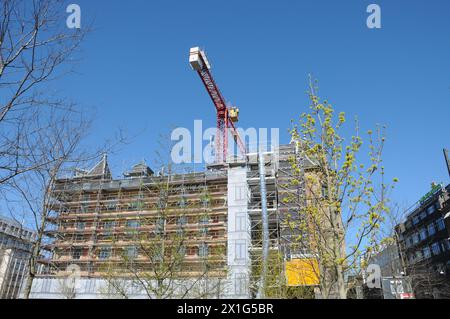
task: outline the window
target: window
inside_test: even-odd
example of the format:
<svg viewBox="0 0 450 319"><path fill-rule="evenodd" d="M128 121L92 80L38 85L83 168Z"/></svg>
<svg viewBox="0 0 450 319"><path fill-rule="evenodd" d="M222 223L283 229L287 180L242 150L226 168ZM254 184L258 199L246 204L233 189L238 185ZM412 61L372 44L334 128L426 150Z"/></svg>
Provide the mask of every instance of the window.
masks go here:
<svg viewBox="0 0 450 319"><path fill-rule="evenodd" d="M143 205L142 202L136 201L134 202L132 202L128 204L128 206L129 210L135 211L133 210L138 210L142 209Z"/></svg>
<svg viewBox="0 0 450 319"><path fill-rule="evenodd" d="M418 261L422 260L423 254L422 256L422 251L418 250L420 251L416 251L416 260Z"/></svg>
<svg viewBox="0 0 450 319"><path fill-rule="evenodd" d="M437 243L433 243L431 247L434 255L439 255L441 252L439 243L435 242Z"/></svg>
<svg viewBox="0 0 450 319"><path fill-rule="evenodd" d="M405 224L406 229L410 229L412 227L412 223L409 219Z"/></svg>
<svg viewBox="0 0 450 319"><path fill-rule="evenodd" d="M438 219L437 222L437 227L438 231L441 231L445 229L446 228L445 223L443 218L442 217Z"/></svg>
<svg viewBox="0 0 450 319"><path fill-rule="evenodd" d="M428 230L429 236L431 236L435 234L436 233L436 229L434 224L433 223L428 225Z"/></svg>
<svg viewBox="0 0 450 319"><path fill-rule="evenodd" d="M165 227L165 219L163 218L158 218L156 222L156 231L155 231L157 235L162 235L164 233Z"/></svg>
<svg viewBox="0 0 450 319"><path fill-rule="evenodd" d="M247 246L245 241L239 240L241 241L236 241L235 246L235 260L246 260L247 258Z"/></svg>
<svg viewBox="0 0 450 319"><path fill-rule="evenodd" d="M327 185L322 185L321 189L322 195L322 197L327 199L328 197L328 189Z"/></svg>
<svg viewBox="0 0 450 319"><path fill-rule="evenodd" d="M218 216L212 216L211 219L211 223L214 223L215 224L220 222L220 217Z"/></svg>
<svg viewBox="0 0 450 319"><path fill-rule="evenodd" d="M185 225L187 224L188 220L186 216L180 216L177 220L177 235L181 237L184 236L185 232Z"/></svg>
<svg viewBox="0 0 450 319"><path fill-rule="evenodd" d="M418 233L414 233L416 234L413 234L413 244L417 244L419 241L419 237Z"/></svg>
<svg viewBox="0 0 450 319"><path fill-rule="evenodd" d="M144 198L144 194L143 193L139 193L136 197L137 200L143 200Z"/></svg>
<svg viewBox="0 0 450 319"><path fill-rule="evenodd" d="M204 236L207 235L208 231L208 227L207 226L210 222L209 216L201 216L199 220L200 228L199 230L200 234Z"/></svg>
<svg viewBox="0 0 450 319"><path fill-rule="evenodd" d="M209 233L212 238L215 239L219 238L219 231L217 230L213 230L215 231L210 231Z"/></svg>
<svg viewBox="0 0 450 319"><path fill-rule="evenodd" d="M185 226L187 223L187 217L185 216L180 216L177 220L177 225L180 226Z"/></svg>
<svg viewBox="0 0 450 319"><path fill-rule="evenodd" d="M424 259L430 258L431 256L431 252L430 247L426 246L428 247L426 247L423 249L423 253Z"/></svg>
<svg viewBox="0 0 450 319"><path fill-rule="evenodd" d="M246 213L238 213L236 216L236 221L235 231L246 231L247 229L247 218Z"/></svg>
<svg viewBox="0 0 450 319"><path fill-rule="evenodd" d="M208 227L206 226L202 226L204 227L200 227L199 232L201 236L207 236L208 232Z"/></svg>
<svg viewBox="0 0 450 319"><path fill-rule="evenodd" d="M235 281L235 293L236 295L240 295L247 294L247 291L248 281L245 274L236 274Z"/></svg>
<svg viewBox="0 0 450 319"><path fill-rule="evenodd" d="M236 185L235 188L235 200L237 201L241 201L246 199L245 188L244 186L240 185Z"/></svg>
<svg viewBox="0 0 450 319"><path fill-rule="evenodd" d="M436 206L432 205L428 207L427 210L427 214L430 215L433 213L434 213L435 209L435 207Z"/></svg>
<svg viewBox="0 0 450 319"><path fill-rule="evenodd" d="M140 221L138 220L128 220L126 223L126 227L131 228L139 228L140 226Z"/></svg>
<svg viewBox="0 0 450 319"><path fill-rule="evenodd" d="M182 246L179 246L178 251L178 255L179 257L183 257L186 256L186 247L184 245L180 245Z"/></svg>
<svg viewBox="0 0 450 319"><path fill-rule="evenodd" d="M209 224L209 216L202 216L201 218L200 216L199 223L201 225L205 225Z"/></svg>
<svg viewBox="0 0 450 319"><path fill-rule="evenodd" d="M408 248L413 244L412 239L412 237L407 237L405 241L406 245L407 249Z"/></svg>
<svg viewBox="0 0 450 319"><path fill-rule="evenodd" d="M161 196L158 200L158 201L157 205L159 209L164 209L166 206L166 202L165 198L161 198ZM159 195L162 196L164 195Z"/></svg>
<svg viewBox="0 0 450 319"><path fill-rule="evenodd" d="M84 222L77 222L76 225L76 229L79 230L84 230L86 227L86 223Z"/></svg>
<svg viewBox="0 0 450 319"><path fill-rule="evenodd" d="M210 199L208 195L204 195L201 200L202 202L203 208L208 208L210 203Z"/></svg>
<svg viewBox="0 0 450 319"><path fill-rule="evenodd" d="M445 250L450 251L450 239L444 239L443 242L443 244L445 248Z"/></svg>
<svg viewBox="0 0 450 319"><path fill-rule="evenodd" d="M178 206L181 208L185 208L187 205L187 201L185 197L183 195L178 203Z"/></svg>
<svg viewBox="0 0 450 319"><path fill-rule="evenodd" d="M80 260L80 259L82 255L82 250L78 248L76 250L75 248L72 252L72 259L76 260Z"/></svg>
<svg viewBox="0 0 450 319"><path fill-rule="evenodd" d="M419 222L419 218L420 217L416 216L414 217L413 218L413 225L417 225Z"/></svg>
<svg viewBox="0 0 450 319"><path fill-rule="evenodd" d="M129 259L134 259L138 257L138 251L137 247L133 246L126 248L126 257Z"/></svg>
<svg viewBox="0 0 450 319"><path fill-rule="evenodd" d="M102 248L101 251L100 249L99 258L105 260L103 259L107 259L111 257L111 253L112 249L110 248Z"/></svg>
<svg viewBox="0 0 450 319"><path fill-rule="evenodd" d="M187 250L187 255L192 256L196 255L198 250L197 247L189 247Z"/></svg>
<svg viewBox="0 0 450 319"><path fill-rule="evenodd" d="M152 261L155 262L163 262L164 260L163 254L161 249L160 249L157 251L153 252L153 254Z"/></svg>
<svg viewBox="0 0 450 319"><path fill-rule="evenodd" d="M420 229L420 240L425 240L427 237L427 230L425 228L421 228L423 229Z"/></svg>
<svg viewBox="0 0 450 319"><path fill-rule="evenodd" d="M200 257L204 257L208 256L208 245L206 243L202 243L199 245L199 249L198 254Z"/></svg>
<svg viewBox="0 0 450 319"><path fill-rule="evenodd" d="M105 221L103 224L103 228L106 229L113 229L116 225L117 224L113 221Z"/></svg>
<svg viewBox="0 0 450 319"><path fill-rule="evenodd" d="M117 201L112 201L114 202L109 202L106 206L108 211L115 211L117 206Z"/></svg>
<svg viewBox="0 0 450 319"><path fill-rule="evenodd" d="M81 204L80 209L81 213L87 213L88 211L88 205L86 204Z"/></svg>
<svg viewBox="0 0 450 319"><path fill-rule="evenodd" d="M423 210L420 214L420 219L423 220L427 217L427 213L424 211Z"/></svg>

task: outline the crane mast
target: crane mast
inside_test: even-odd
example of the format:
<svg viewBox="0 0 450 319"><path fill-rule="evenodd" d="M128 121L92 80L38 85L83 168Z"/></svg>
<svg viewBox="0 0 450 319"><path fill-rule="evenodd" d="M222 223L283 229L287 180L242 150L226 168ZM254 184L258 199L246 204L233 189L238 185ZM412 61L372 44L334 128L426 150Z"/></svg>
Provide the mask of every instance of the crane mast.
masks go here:
<svg viewBox="0 0 450 319"><path fill-rule="evenodd" d="M217 115L216 120L217 130L215 140L215 154L217 163L223 163L227 161L228 141L228 132L231 133L235 142L238 146L242 154L245 154L245 147L238 133L234 123L238 122L239 110L235 107L228 107L223 96L220 91L210 71L211 67L205 53L197 47L195 47L190 49L190 54L189 61L192 68L198 73L207 91L215 106Z"/></svg>

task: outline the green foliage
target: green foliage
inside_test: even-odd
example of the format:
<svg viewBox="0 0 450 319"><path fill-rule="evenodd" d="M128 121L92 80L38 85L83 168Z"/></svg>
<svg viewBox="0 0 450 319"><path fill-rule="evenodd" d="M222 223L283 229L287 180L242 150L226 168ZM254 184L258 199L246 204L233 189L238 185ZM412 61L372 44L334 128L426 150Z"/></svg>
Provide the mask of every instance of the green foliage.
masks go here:
<svg viewBox="0 0 450 319"><path fill-rule="evenodd" d="M324 271L322 281L339 280L326 274L333 273L342 278L350 271L356 267L356 263L362 255L361 249L363 245L373 246L381 225L389 211L388 204L388 196L398 179L394 179L392 186L385 182L385 169L382 163L382 156L385 140L385 127L378 125L375 130L368 130L364 144L357 117L355 121L355 133L351 136L346 136L342 129L347 121L344 111L336 115L334 107L327 101L320 98L317 93L317 82L310 81L309 94L309 112L302 114L298 123L294 123L290 131L292 138L298 145L304 156L315 162L315 167L306 172L295 159L291 165L298 174L290 184L297 185L299 179L304 178L306 187L305 198L300 199L305 204L299 213L305 217L307 224L298 222L293 227L309 232L308 248L313 249L319 258L321 267ZM293 202L299 199L287 197L287 201Z"/></svg>

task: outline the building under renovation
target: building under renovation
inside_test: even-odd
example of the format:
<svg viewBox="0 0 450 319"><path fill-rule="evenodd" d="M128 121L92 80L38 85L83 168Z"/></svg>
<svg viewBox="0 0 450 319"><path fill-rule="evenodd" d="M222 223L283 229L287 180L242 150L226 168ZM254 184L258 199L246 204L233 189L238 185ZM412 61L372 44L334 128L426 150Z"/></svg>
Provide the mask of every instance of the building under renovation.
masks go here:
<svg viewBox="0 0 450 319"><path fill-rule="evenodd" d="M282 199L289 194L304 192L303 185L288 183L293 173L292 160L302 160L306 170L314 167L312 162L299 156L294 143L263 154L247 154L245 158L224 164L210 166L203 172L178 174L162 173L155 174L145 163L137 164L120 179L113 179L105 156L92 170L78 170L73 177L60 179L53 186L53 212L49 222L53 225L46 234L54 240L46 248L52 251L52 259L40 261L49 265L52 271L35 279L30 298L255 298L261 291L264 260L272 256L281 256L278 273L286 280L274 280L275 285L287 284L287 263L312 258L308 251L294 244L295 232L284 221L287 214L292 218L298 211L297 204ZM302 283L297 280L293 285L314 285L314 281L306 280Z"/></svg>
<svg viewBox="0 0 450 319"><path fill-rule="evenodd" d="M156 173L144 163L137 164L120 179L113 179L109 169L106 156L90 170L77 170L73 177L57 179L52 189L52 217L47 220L53 226L46 233L53 240L44 248L52 251L52 258L40 261L52 268L51 273L34 280L31 298L241 298L264 297L268 288L276 289L282 286L317 285L316 258L311 252L307 236L291 225L304 223L300 215L300 207L305 205L305 178L301 175L314 168L313 162L304 156L297 143L273 147L271 152L249 153L236 127L239 117L239 108L227 104L211 72L211 65L204 51L194 46L189 53L189 64L199 76L216 110L215 164L207 166L204 171L192 173L174 173L166 170ZM240 151L240 158L227 156L230 135Z"/></svg>

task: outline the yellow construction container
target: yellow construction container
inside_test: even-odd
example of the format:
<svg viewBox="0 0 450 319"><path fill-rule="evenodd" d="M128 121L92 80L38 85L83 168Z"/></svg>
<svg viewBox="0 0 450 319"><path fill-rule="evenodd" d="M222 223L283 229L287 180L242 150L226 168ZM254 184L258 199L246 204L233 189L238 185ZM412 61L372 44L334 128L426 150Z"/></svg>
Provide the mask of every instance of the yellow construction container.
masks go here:
<svg viewBox="0 0 450 319"><path fill-rule="evenodd" d="M294 259L290 261L286 261L286 274L287 286L293 287L302 286L315 286L320 283L319 276L319 268L318 264L317 259L311 258L303 258L301 259Z"/></svg>

